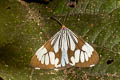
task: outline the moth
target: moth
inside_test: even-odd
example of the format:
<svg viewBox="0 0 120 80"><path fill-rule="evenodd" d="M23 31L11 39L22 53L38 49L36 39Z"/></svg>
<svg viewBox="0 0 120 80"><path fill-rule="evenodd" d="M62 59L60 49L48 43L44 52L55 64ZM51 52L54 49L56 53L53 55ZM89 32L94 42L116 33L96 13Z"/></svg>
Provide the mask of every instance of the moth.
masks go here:
<svg viewBox="0 0 120 80"><path fill-rule="evenodd" d="M75 66L76 67L92 67L96 65L99 61L99 56L95 49L90 45L86 42L79 36L74 33L64 25L62 25L62 28L50 39L40 48L36 51L35 55L32 58L30 64L36 69L57 69L69 67Z"/></svg>

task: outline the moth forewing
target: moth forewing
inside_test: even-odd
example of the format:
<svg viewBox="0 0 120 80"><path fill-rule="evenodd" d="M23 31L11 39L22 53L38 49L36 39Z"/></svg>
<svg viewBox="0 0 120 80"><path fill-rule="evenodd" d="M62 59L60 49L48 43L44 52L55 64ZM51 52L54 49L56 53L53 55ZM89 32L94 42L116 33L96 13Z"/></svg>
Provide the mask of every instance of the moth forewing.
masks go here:
<svg viewBox="0 0 120 80"><path fill-rule="evenodd" d="M81 37L78 37L78 44L76 44L76 49L74 53L77 51L78 52L78 54L74 54L74 56L79 56L79 62L78 62L75 64L76 67L92 67L94 65L95 66L99 62L99 56L98 53L96 51L91 45L88 44L87 42L85 42ZM80 51L78 52L78 50ZM78 55L78 54L80 54Z"/></svg>
<svg viewBox="0 0 120 80"><path fill-rule="evenodd" d="M50 69L61 68L69 66L84 67L91 67L98 63L99 59L99 56L95 50L87 43L75 34L69 29L64 26L63 26L61 30L59 31L49 40L39 49L37 51L33 57L32 56L31 65L34 67L39 67L41 69Z"/></svg>
<svg viewBox="0 0 120 80"><path fill-rule="evenodd" d="M51 69L55 68L54 64L55 56L54 52L52 52L53 48L51 44L50 45L50 40L48 40L42 47L38 49L34 56L32 58L30 63L32 67L37 68L35 67L39 67L41 69ZM51 63L51 61L52 61L52 62Z"/></svg>

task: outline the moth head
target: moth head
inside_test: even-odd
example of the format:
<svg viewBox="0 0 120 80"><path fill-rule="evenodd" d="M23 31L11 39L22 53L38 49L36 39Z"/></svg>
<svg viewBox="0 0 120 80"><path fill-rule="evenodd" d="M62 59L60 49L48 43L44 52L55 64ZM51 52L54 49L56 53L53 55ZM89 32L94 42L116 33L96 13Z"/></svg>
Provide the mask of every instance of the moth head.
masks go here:
<svg viewBox="0 0 120 80"><path fill-rule="evenodd" d="M65 29L66 28L65 25L62 25L62 29Z"/></svg>

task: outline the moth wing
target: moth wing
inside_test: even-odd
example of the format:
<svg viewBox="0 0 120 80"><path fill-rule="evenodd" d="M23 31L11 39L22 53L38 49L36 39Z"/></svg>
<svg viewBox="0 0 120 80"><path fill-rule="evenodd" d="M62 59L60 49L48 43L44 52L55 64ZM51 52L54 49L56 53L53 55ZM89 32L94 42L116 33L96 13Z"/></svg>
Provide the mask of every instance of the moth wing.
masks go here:
<svg viewBox="0 0 120 80"><path fill-rule="evenodd" d="M69 39L70 40L73 40L71 41L70 41L70 45L68 51L68 55L70 63L70 65L72 65L78 67L91 67L96 65L99 61L99 56L97 52L95 51L93 47L83 40L81 39L83 38L79 37L70 30L68 28L69 32L69 35L68 33Z"/></svg>
<svg viewBox="0 0 120 80"><path fill-rule="evenodd" d="M70 30L67 28L63 29L62 29L58 32L49 40L39 49L37 51L33 57L32 56L31 64L33 67L43 69L50 69L61 68L69 66L84 67L91 67L97 64L99 60L99 56L97 52L86 42L79 37Z"/></svg>
<svg viewBox="0 0 120 80"><path fill-rule="evenodd" d="M60 63L61 54L61 50L58 48L57 47L58 51L56 53L53 48L55 48L51 45L54 43L55 43L57 38L58 38L60 31L58 32L49 40L40 48L39 48L35 54L32 58L30 63L32 67L36 68L37 70L37 68L40 69L56 69L54 68L62 66L60 65L56 65ZM55 42L51 42L51 40L53 41Z"/></svg>
<svg viewBox="0 0 120 80"><path fill-rule="evenodd" d="M78 67L92 67L96 65L99 61L99 56L97 52L96 53L96 49L95 51L94 48L86 42L84 40L83 41L81 37L78 37L78 43L76 43L76 47L75 51L70 51L71 56L70 54L69 57L69 59L73 60L70 58L73 57L75 62L75 66Z"/></svg>

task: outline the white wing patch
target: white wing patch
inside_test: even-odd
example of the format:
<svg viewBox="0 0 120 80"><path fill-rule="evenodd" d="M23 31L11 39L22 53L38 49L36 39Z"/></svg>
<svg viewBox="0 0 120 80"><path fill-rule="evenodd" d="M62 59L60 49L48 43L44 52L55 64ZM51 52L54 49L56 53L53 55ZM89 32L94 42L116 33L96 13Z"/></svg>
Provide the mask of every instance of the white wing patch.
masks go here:
<svg viewBox="0 0 120 80"><path fill-rule="evenodd" d="M50 62L53 66L55 63L55 54L53 52L49 52L50 60Z"/></svg>
<svg viewBox="0 0 120 80"><path fill-rule="evenodd" d="M87 43L85 43L82 48L82 50L86 52L89 58L90 57L91 57L93 51L94 51L92 47Z"/></svg>
<svg viewBox="0 0 120 80"><path fill-rule="evenodd" d="M39 61L40 61L43 55L47 53L47 49L46 48L45 49L43 45L41 48L37 50L36 54Z"/></svg>
<svg viewBox="0 0 120 80"><path fill-rule="evenodd" d="M78 40L76 35L70 30L69 31L71 34L76 43L78 43Z"/></svg>
<svg viewBox="0 0 120 80"><path fill-rule="evenodd" d="M44 64L45 58L44 60L44 55L43 55L41 60L41 64Z"/></svg>
<svg viewBox="0 0 120 80"><path fill-rule="evenodd" d="M72 55L71 60L72 63L69 64L73 66L75 65L75 59Z"/></svg>
<svg viewBox="0 0 120 80"><path fill-rule="evenodd" d="M61 51L66 50L67 52L68 48L66 36L66 31L63 35L62 41L62 45L61 50L63 50Z"/></svg>
<svg viewBox="0 0 120 80"><path fill-rule="evenodd" d="M57 38L58 34L59 36L60 31L59 31L52 37L51 44L52 46L53 44Z"/></svg>
<svg viewBox="0 0 120 80"><path fill-rule="evenodd" d="M84 52L86 62L87 60L88 62L88 56L86 52Z"/></svg>
<svg viewBox="0 0 120 80"><path fill-rule="evenodd" d="M84 57L84 53L85 52L81 51L80 59L82 63L85 61Z"/></svg>
<svg viewBox="0 0 120 80"><path fill-rule="evenodd" d="M91 67L96 66L94 65L96 64L92 64L92 65L89 66Z"/></svg>
<svg viewBox="0 0 120 80"><path fill-rule="evenodd" d="M73 40L69 34L70 44L71 50L74 51L75 49L75 44Z"/></svg>
<svg viewBox="0 0 120 80"><path fill-rule="evenodd" d="M62 56L61 61L62 66L66 66L64 65L69 63L67 50L63 50L62 52Z"/></svg>
<svg viewBox="0 0 120 80"><path fill-rule="evenodd" d="M40 68L39 67L35 67L35 69L39 70Z"/></svg>
<svg viewBox="0 0 120 80"><path fill-rule="evenodd" d="M75 63L78 63L80 58L80 50L76 50L75 53Z"/></svg>
<svg viewBox="0 0 120 80"><path fill-rule="evenodd" d="M45 56L45 64L48 65L49 63L49 58L47 53Z"/></svg>
<svg viewBox="0 0 120 80"><path fill-rule="evenodd" d="M59 59L57 57L55 60L55 66L56 68L61 67L61 64L57 64L59 63Z"/></svg>
<svg viewBox="0 0 120 80"><path fill-rule="evenodd" d="M60 36L59 36L54 46L54 50L56 54L59 50L59 40Z"/></svg>

